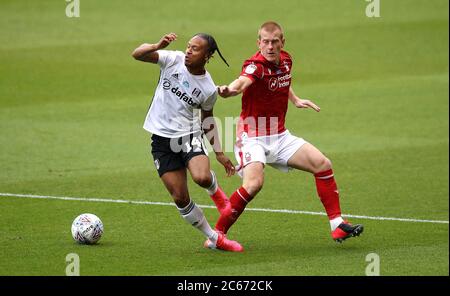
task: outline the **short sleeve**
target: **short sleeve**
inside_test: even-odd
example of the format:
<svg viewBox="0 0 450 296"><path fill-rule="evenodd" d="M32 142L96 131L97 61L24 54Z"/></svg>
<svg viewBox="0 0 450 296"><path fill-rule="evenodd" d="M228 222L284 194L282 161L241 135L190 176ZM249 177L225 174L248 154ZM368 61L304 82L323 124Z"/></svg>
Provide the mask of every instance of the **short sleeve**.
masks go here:
<svg viewBox="0 0 450 296"><path fill-rule="evenodd" d="M163 50L159 50L158 53L158 65L162 68L166 68L173 64L175 61L178 55L179 55L178 52L174 51Z"/></svg>
<svg viewBox="0 0 450 296"><path fill-rule="evenodd" d="M215 91L205 100L206 101L202 103L201 108L202 110L206 111L210 111L212 110L215 103L217 99L217 91Z"/></svg>
<svg viewBox="0 0 450 296"><path fill-rule="evenodd" d="M253 81L260 79L263 77L264 69L262 64L251 62L253 61L246 61L243 66L242 69L240 76L244 76L249 78Z"/></svg>

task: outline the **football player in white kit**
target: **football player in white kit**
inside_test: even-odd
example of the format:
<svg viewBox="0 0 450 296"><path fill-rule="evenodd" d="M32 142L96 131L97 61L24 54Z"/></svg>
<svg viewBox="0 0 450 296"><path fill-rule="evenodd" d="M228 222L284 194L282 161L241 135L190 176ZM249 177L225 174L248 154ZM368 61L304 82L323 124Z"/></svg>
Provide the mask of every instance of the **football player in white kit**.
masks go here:
<svg viewBox="0 0 450 296"><path fill-rule="evenodd" d="M203 131L207 135L216 155L216 159L224 166L228 176L235 173L234 166L230 160L222 151L213 117L213 107L217 99L217 89L210 75L204 67L216 50L225 62L213 37L207 34L201 33L195 35L189 40L185 52L162 50L178 38L174 32L165 35L155 44L144 43L133 51L132 56L137 60L160 65L161 70L158 84L144 124L144 129L152 134L152 153L156 168L162 181L171 195L183 219L199 230L207 237L204 247L236 252L242 252L243 248L238 242L227 239L226 235L211 228L202 211L192 200L189 196L187 184L187 171L188 169L194 182L206 189L218 208L219 212L223 212L229 205L229 200L219 186L214 173L210 169L209 159L203 141Z"/></svg>

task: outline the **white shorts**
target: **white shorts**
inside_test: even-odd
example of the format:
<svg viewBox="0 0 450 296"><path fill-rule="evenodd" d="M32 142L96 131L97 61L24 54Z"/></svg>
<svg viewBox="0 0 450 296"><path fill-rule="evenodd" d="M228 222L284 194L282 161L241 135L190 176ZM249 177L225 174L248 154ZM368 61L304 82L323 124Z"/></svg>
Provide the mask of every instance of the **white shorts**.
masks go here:
<svg viewBox="0 0 450 296"><path fill-rule="evenodd" d="M242 177L242 169L251 162L260 162L264 164L267 164L275 168L284 172L288 172L289 170L287 163L293 154L303 145L307 142L302 138L294 137L287 129L284 133L269 136L255 137L248 137L244 134L240 142L238 141L235 146L235 156L238 163L237 170L238 174Z"/></svg>

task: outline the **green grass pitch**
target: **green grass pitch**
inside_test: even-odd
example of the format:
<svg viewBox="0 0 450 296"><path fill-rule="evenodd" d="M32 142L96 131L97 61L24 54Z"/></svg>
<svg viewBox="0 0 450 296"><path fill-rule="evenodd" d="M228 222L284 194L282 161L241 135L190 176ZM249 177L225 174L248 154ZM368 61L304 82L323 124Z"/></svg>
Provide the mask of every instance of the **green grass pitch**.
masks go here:
<svg viewBox="0 0 450 296"><path fill-rule="evenodd" d="M352 223L363 223L366 229L361 237L349 240L340 245L332 241L326 216L247 211L229 233L230 237L241 242L247 250L241 254L216 252L202 248L203 236L181 219L175 208L170 206L24 198L0 195L0 275L65 275L67 253L77 253L80 257L80 275L365 275L367 254L379 254L381 275L449 275L449 149L448 0L381 0L381 18L368 18L365 13L368 2L361 0L305 0L280 2L274 10L273 1L157 1L80 1L80 18L68 18L65 13L67 1L24 1L2 0L0 6L0 193L172 202L157 175L149 151L150 137L141 127L158 78L159 67L135 61L130 55L133 49L144 42L156 42L165 32L176 32L180 39L168 48L182 50L193 33L205 31L213 34L231 67L227 68L217 56L206 66L217 84L225 84L237 77L243 61L256 51L256 32L259 25L269 19L279 21L285 29L286 49L294 57L293 88L299 96L311 99L323 109L320 113L288 107L287 126L291 132L313 143L331 159L340 191L343 212L354 215L448 221L444 224L351 218ZM249 207L322 212L322 206L316 195L314 180L309 174L296 171L286 174L267 168L265 186ZM83 246L75 243L70 234L71 221L82 212L93 212L103 220L106 232L97 246ZM227 100L219 99L214 111L217 117L239 116L240 97ZM223 170L213 158L212 165L224 190L230 195L240 184L239 177L226 178ZM213 205L205 191L190 182L190 194L198 204ZM216 209L204 208L209 223L214 224L218 216Z"/></svg>

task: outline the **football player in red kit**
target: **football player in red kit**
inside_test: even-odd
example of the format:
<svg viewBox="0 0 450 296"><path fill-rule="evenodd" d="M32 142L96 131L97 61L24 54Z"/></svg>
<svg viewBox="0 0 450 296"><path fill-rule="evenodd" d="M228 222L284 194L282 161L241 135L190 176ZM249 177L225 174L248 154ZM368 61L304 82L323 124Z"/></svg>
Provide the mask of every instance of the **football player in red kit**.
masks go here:
<svg viewBox="0 0 450 296"><path fill-rule="evenodd" d="M331 228L331 236L335 241L340 242L350 237L359 236L363 231L363 225L352 225L341 217L339 195L330 160L315 147L301 138L293 136L285 127L285 119L289 100L298 108L311 108L319 113L320 108L309 100L300 99L294 92L291 86L291 76L292 60L290 55L283 49L285 41L281 26L275 22L270 21L263 24L259 30L257 43L260 50L244 63L240 76L229 85L218 87L219 95L225 98L243 93L242 100L242 109L237 129L237 141L235 147L235 155L239 165L238 172L243 178L243 184L230 196L230 204L220 216L216 225L216 229L226 234L229 229L235 222L248 204L262 188L264 181L264 169L266 164L286 172L292 168L308 172L314 175L318 194L328 216Z"/></svg>

